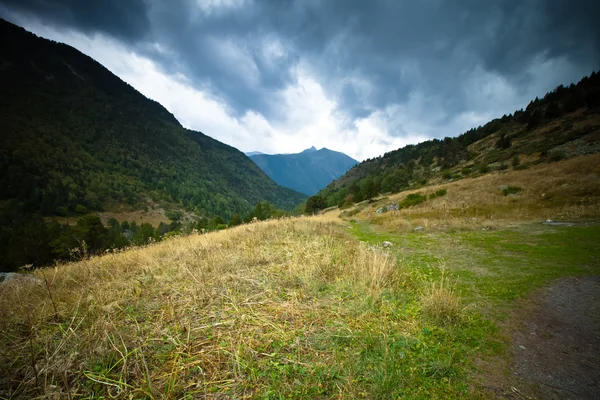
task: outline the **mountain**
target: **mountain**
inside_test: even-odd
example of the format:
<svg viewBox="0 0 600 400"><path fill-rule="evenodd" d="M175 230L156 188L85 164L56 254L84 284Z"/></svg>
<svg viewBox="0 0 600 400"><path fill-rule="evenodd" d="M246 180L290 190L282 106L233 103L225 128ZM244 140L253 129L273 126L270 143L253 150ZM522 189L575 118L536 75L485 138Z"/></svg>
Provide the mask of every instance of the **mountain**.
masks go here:
<svg viewBox="0 0 600 400"><path fill-rule="evenodd" d="M235 215L248 215L257 203L267 201L282 209L291 210L306 199L306 195L278 185L241 152L202 133L183 128L173 115L157 102L148 99L91 58L69 46L44 39L6 21L0 21L0 192L0 268L14 268L26 263L45 264L58 252L53 244L62 227L47 228L47 220L60 217L67 221L98 212L147 211L151 208L187 215L198 220L214 219L214 227L230 220ZM88 232L88 225L76 229Z"/></svg>
<svg viewBox="0 0 600 400"><path fill-rule="evenodd" d="M266 154L258 151L252 151L250 152L245 152L244 154L249 157L255 155L257 155Z"/></svg>
<svg viewBox="0 0 600 400"><path fill-rule="evenodd" d="M309 195L313 195L323 188L333 180L339 177L359 162L344 154L324 148L317 150L314 146L299 153L293 154L277 154L273 155L261 154L251 155L250 158L270 177L279 184Z"/></svg>
<svg viewBox="0 0 600 400"><path fill-rule="evenodd" d="M600 74L595 72L576 83L564 88L562 84L541 99L532 100L526 108L493 120L485 125L474 128L454 138L447 137L442 140L435 139L404 147L375 158L364 161L330 184L319 193L326 206L342 205L374 197L381 193L391 193L419 187L431 183L437 183L482 175L494 171L503 171L509 169L525 169L534 164L555 162L570 157L600 152Z"/></svg>
<svg viewBox="0 0 600 400"><path fill-rule="evenodd" d="M178 204L202 214L230 217L235 212L246 212L263 199L283 208L291 209L305 199L304 195L279 186L269 178L241 152L201 133L183 128L173 115L158 103L145 97L94 60L71 47L41 38L5 21L0 21L0 29L3 39L0 46L0 124L1 128L0 199L20 201L28 212L41 212L45 215L73 213L78 204L90 210L102 210L124 201L135 208L143 206L149 200Z"/></svg>

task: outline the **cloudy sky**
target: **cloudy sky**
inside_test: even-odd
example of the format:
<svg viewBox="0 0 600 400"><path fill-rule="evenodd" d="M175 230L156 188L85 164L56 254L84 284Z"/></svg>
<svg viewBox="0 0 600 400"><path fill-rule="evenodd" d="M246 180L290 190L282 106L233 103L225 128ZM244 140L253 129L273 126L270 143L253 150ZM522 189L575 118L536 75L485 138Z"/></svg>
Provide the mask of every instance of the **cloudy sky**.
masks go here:
<svg viewBox="0 0 600 400"><path fill-rule="evenodd" d="M185 125L245 151L257 150L268 153L294 153L314 145L342 151L362 161L408 144L436 137L453 136L520 108L558 85L572 83L600 68L600 3L596 0L170 0L0 0L0 16L42 36L71 45L91 56L147 96L160 102Z"/></svg>

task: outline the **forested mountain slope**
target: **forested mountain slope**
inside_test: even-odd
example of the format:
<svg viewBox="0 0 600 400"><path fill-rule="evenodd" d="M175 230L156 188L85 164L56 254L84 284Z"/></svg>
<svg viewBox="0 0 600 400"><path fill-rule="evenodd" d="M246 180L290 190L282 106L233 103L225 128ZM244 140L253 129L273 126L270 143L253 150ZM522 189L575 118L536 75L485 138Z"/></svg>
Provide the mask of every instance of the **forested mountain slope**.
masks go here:
<svg viewBox="0 0 600 400"><path fill-rule="evenodd" d="M266 174L279 184L309 195L313 195L333 181L359 162L345 154L325 148L318 150L313 147L296 154L254 154L249 156Z"/></svg>
<svg viewBox="0 0 600 400"><path fill-rule="evenodd" d="M43 39L5 21L0 21L0 32L3 39L0 46L0 127L1 131L0 162L0 199L16 199L27 212L41 212L45 215L73 213L78 204L90 210L100 210L123 201L135 206L142 206L147 195L157 201L172 202L203 213L229 217L235 212L246 212L260 200L267 200L282 208L292 208L303 200L303 195L278 186L242 153L199 132L184 129L174 117L161 105L145 97L91 58L68 46Z"/></svg>
<svg viewBox="0 0 600 400"><path fill-rule="evenodd" d="M527 107L468 131L454 138L447 137L442 140L435 139L404 147L376 158L366 160L350 170L319 193L319 197L323 198L326 206L341 205L374 197L380 193L389 193L422 186L428 183L453 180L481 175L495 170L524 169L533 164L556 161L578 155L600 152L600 74L592 73L589 77L585 77L578 83L565 87L561 85L541 99L532 100Z"/></svg>
<svg viewBox="0 0 600 400"><path fill-rule="evenodd" d="M88 251L100 251L104 248L120 247L136 241L122 237L135 233L112 220L113 239L105 230L96 214L100 211L143 210L153 207L179 213L184 210L202 226L212 217L215 226L250 214L257 203L267 201L280 208L291 210L306 199L305 195L277 185L240 151L198 132L186 129L161 105L147 98L92 59L69 46L44 39L6 21L0 21L0 186L0 270L16 268L28 262L40 266L57 259L70 259L69 252L74 246L86 247ZM70 221L82 217L72 229L48 221L60 216ZM157 234L147 223L142 244Z"/></svg>

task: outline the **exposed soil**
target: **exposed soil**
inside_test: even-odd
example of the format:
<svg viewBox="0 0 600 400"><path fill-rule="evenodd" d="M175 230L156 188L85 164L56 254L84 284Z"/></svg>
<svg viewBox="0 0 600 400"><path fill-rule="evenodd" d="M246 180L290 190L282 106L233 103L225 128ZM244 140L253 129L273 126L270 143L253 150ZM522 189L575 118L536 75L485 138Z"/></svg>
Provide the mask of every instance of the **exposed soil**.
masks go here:
<svg viewBox="0 0 600 400"><path fill-rule="evenodd" d="M600 399L600 277L575 277L562 280L537 292L520 306L506 328L510 334L512 355L509 375L499 373L498 367L487 369L483 387L490 397L518 399ZM484 368L492 366L481 364Z"/></svg>

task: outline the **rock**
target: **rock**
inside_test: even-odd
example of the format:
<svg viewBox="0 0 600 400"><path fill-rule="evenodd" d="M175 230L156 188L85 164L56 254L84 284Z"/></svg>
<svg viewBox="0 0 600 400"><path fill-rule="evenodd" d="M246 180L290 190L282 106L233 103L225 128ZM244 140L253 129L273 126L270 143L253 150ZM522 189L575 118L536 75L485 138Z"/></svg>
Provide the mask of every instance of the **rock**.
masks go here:
<svg viewBox="0 0 600 400"><path fill-rule="evenodd" d="M15 273L0 273L0 286L8 285L23 284L34 284L41 285L42 281L38 278L32 275L27 274Z"/></svg>
<svg viewBox="0 0 600 400"><path fill-rule="evenodd" d="M386 211L388 210L384 207L383 207L381 208L380 208L376 210L376 214L381 214L385 212Z"/></svg>
<svg viewBox="0 0 600 400"><path fill-rule="evenodd" d="M387 207L388 212L389 211L398 211L399 209L399 205L395 203L391 204Z"/></svg>
<svg viewBox="0 0 600 400"><path fill-rule="evenodd" d="M424 229L424 227L422 226L418 226L414 228L413 231L417 232L425 230Z"/></svg>
<svg viewBox="0 0 600 400"><path fill-rule="evenodd" d="M550 224L554 222L550 219L548 219L544 222L547 224Z"/></svg>
<svg viewBox="0 0 600 400"><path fill-rule="evenodd" d="M382 241L382 247L386 248L389 247L393 246L393 243L392 243L388 241L384 241L383 243Z"/></svg>
<svg viewBox="0 0 600 400"><path fill-rule="evenodd" d="M508 185L501 185L497 188L502 191L508 188Z"/></svg>

